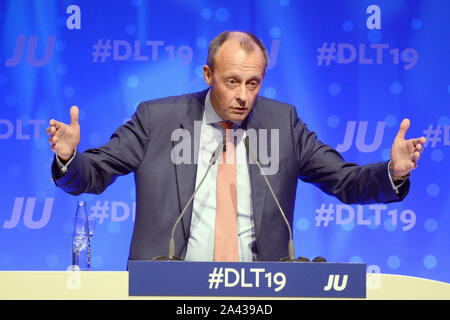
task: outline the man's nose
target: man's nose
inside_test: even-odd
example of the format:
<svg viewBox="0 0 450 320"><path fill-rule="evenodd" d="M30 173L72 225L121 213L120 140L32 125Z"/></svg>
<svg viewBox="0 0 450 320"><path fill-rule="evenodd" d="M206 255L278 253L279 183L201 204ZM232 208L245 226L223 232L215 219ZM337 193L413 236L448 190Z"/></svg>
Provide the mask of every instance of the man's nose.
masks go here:
<svg viewBox="0 0 450 320"><path fill-rule="evenodd" d="M245 84L241 84L243 85L239 86L236 98L240 106L244 107L248 98L247 92L247 88L246 88Z"/></svg>

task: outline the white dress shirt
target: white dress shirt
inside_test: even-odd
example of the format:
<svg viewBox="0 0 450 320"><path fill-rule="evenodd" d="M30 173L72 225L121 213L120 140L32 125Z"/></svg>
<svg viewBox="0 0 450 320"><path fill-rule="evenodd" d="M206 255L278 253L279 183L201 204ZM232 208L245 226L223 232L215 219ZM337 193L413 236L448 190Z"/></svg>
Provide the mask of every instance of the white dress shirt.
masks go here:
<svg viewBox="0 0 450 320"><path fill-rule="evenodd" d="M186 261L213 261L214 255L215 222L216 212L216 186L218 167L218 161L211 168L203 184L195 195L193 203L193 209L187 251L185 258ZM256 260L256 255L252 250L256 239L251 198L251 186L248 165L247 153L243 141L245 137L245 132L236 138L237 194L237 204L238 226L239 261L243 262ZM217 114L212 106L210 99L210 91L208 91L205 101L205 110L203 115L200 138L198 162L196 181L196 189L201 179L206 171L210 157L217 146L223 139L223 130L218 123L224 121ZM237 128L239 124L235 124L234 128Z"/></svg>

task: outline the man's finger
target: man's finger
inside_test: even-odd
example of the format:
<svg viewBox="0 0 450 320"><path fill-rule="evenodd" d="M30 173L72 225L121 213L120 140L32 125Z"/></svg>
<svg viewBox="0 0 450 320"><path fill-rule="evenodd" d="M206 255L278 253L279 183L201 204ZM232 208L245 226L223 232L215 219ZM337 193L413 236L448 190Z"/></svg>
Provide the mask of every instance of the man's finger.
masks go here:
<svg viewBox="0 0 450 320"><path fill-rule="evenodd" d="M420 144L416 144L415 146L415 150L413 151L419 151L417 152L423 153L424 150L422 144L418 143Z"/></svg>
<svg viewBox="0 0 450 320"><path fill-rule="evenodd" d="M47 134L52 136L55 135L56 131L56 128L53 126L49 127L46 129L46 132Z"/></svg>
<svg viewBox="0 0 450 320"><path fill-rule="evenodd" d="M76 124L78 124L79 112L79 110L77 106L72 106L70 110L71 124L71 125Z"/></svg>
<svg viewBox="0 0 450 320"><path fill-rule="evenodd" d="M61 128L64 124L64 123L57 121L52 119L50 124L57 130Z"/></svg>
<svg viewBox="0 0 450 320"><path fill-rule="evenodd" d="M65 133L67 126L65 123L60 123L60 127L56 130L55 131L53 134L54 137L59 137L63 135Z"/></svg>
<svg viewBox="0 0 450 320"><path fill-rule="evenodd" d="M424 144L426 143L426 138L422 136L422 137L414 139L413 142L415 146L419 144L423 145Z"/></svg>
<svg viewBox="0 0 450 320"><path fill-rule="evenodd" d="M401 122L400 127L400 128L397 134L396 138L405 140L406 133L410 125L410 120L406 118Z"/></svg>

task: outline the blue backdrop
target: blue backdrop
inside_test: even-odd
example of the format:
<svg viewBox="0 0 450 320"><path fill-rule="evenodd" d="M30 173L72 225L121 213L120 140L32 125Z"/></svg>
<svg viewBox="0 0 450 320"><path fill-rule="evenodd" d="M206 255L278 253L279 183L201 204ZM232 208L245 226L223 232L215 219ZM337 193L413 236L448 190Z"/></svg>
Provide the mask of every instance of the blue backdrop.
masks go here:
<svg viewBox="0 0 450 320"><path fill-rule="evenodd" d="M383 205L347 206L310 185L299 183L294 229L296 254L307 257L322 256L333 262L366 262L369 272L402 274L450 282L449 228L450 224L450 177L448 167L450 140L449 94L450 1L365 0L315 1L273 0L261 1L146 1L142 0L104 1L35 1L5 0L0 2L0 202L0 270L65 270L71 263L71 240L77 199L87 200L89 213L97 217L97 225L92 245L93 270L125 270L134 219L135 195L133 175L121 177L101 195L70 196L52 184L50 169L53 157L45 132L49 119L70 122L69 109L73 104L80 107L81 140L80 151L104 144L116 128L129 119L140 101L206 89L202 74L209 41L221 31L232 29L248 30L256 34L267 46L271 61L260 94L295 105L299 115L318 135L321 140L338 149L346 160L362 164L390 159L389 151L402 119L407 116L412 122L407 138L425 136L428 140L418 168L412 173L410 193L402 203Z"/></svg>

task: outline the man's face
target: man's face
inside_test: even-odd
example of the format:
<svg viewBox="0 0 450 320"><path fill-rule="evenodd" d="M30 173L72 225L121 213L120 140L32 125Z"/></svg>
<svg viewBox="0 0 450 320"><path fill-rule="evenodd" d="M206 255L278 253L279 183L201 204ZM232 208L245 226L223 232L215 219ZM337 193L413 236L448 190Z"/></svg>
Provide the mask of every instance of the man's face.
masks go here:
<svg viewBox="0 0 450 320"><path fill-rule="evenodd" d="M224 120L237 121L243 121L249 114L261 87L265 63L264 56L257 46L253 52L247 53L240 47L239 43L233 40L227 40L222 45L215 56L214 73L206 64L203 69L205 80L211 88L211 102L217 114Z"/></svg>

